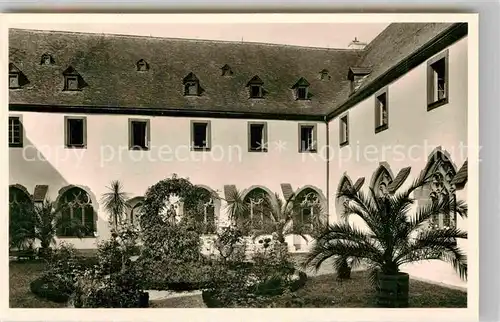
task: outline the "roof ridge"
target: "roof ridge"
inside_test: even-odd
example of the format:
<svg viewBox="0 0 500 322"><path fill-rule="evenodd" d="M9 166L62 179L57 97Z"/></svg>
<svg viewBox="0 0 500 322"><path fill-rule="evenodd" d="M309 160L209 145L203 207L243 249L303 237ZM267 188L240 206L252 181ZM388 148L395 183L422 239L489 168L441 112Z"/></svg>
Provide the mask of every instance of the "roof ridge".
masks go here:
<svg viewBox="0 0 500 322"><path fill-rule="evenodd" d="M121 38L140 39L152 39L186 42L216 43L225 44L257 45L275 47L288 47L300 49L312 50L335 51L346 51L359 52L364 50L345 48L335 48L315 46L309 46L285 44L271 43L251 41L221 40L205 39L183 38L154 36L140 35L133 35L114 33L85 32L79 31L46 30L38 29L13 28L9 28L9 30L16 31L21 31L35 33L44 33L77 35L94 36L100 35L100 36Z"/></svg>

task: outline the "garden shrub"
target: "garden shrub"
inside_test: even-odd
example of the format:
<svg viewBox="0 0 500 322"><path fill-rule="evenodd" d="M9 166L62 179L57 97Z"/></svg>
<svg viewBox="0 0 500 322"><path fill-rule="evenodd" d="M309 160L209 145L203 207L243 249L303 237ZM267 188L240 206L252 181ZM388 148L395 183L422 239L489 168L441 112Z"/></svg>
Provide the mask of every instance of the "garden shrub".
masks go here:
<svg viewBox="0 0 500 322"><path fill-rule="evenodd" d="M30 286L31 291L38 296L57 302L65 302L74 291L77 276L81 270L87 266L94 265L89 260L77 255L76 251L72 245L64 243L61 243L59 247L53 250L49 258L46 272L39 278L31 283Z"/></svg>
<svg viewBox="0 0 500 322"><path fill-rule="evenodd" d="M45 275L36 279L30 283L30 289L32 293L39 297L58 303L63 303L67 302L69 298L73 291L71 288L61 287L61 283L60 283L55 279Z"/></svg>
<svg viewBox="0 0 500 322"><path fill-rule="evenodd" d="M98 265L88 268L80 272L76 279L75 290L73 297L75 307L92 308L136 308L148 306L148 297L147 293L143 292L143 284L141 271L130 259L131 254L136 250L136 241L138 236L137 229L130 225L124 225L117 230L110 239L99 244L98 253Z"/></svg>
<svg viewBox="0 0 500 322"><path fill-rule="evenodd" d="M270 239L266 239L262 241L263 246L261 250L257 250L251 257L251 262L246 261L243 254L231 261L227 261L222 255L217 257L217 265L214 265L212 272L212 282L203 293L203 298L207 307L266 307L272 303L273 299L298 289L304 285L307 277L305 273L296 271L293 263L290 259L286 245ZM239 238L227 238L233 246L238 244Z"/></svg>
<svg viewBox="0 0 500 322"><path fill-rule="evenodd" d="M86 308L132 308L147 307L147 297L145 301L144 298L148 294L141 290L140 282L133 270L126 270L103 276L102 270L94 268L95 269L88 269L79 276L75 293L73 298L75 307Z"/></svg>

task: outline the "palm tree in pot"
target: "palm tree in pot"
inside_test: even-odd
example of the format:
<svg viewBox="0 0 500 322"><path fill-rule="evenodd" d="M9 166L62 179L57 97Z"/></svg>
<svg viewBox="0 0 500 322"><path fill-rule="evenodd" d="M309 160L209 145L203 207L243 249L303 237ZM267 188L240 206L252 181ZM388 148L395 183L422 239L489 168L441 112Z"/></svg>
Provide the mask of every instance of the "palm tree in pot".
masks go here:
<svg viewBox="0 0 500 322"><path fill-rule="evenodd" d="M317 238L313 249L304 262L304 265L319 268L326 259L333 258L335 267L339 269L350 259L352 268L358 265L367 265L370 275L370 279L377 291L377 305L383 307L408 307L409 275L400 271L400 267L405 264L429 260L442 260L450 263L463 279L467 279L467 259L465 253L456 245L456 239L467 239L467 233L455 227L449 227L429 229L428 224L432 217L442 215L447 216L451 213L457 213L463 218L467 218L467 205L462 201L456 201L452 198L440 198L423 206L417 207L414 213L410 216L414 203L413 192L430 183L432 179L421 175L406 190L392 194L378 194L372 189L366 194L351 187L347 187L339 192L339 197L345 197L343 220L328 226ZM346 220L351 215L359 217L367 229L355 227Z"/></svg>

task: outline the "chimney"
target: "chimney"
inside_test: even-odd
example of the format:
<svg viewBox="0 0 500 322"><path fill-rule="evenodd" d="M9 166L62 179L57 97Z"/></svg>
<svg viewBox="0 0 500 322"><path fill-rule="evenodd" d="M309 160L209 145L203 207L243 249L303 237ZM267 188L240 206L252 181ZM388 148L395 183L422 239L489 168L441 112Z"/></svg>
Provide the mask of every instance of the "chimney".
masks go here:
<svg viewBox="0 0 500 322"><path fill-rule="evenodd" d="M360 42L356 36L352 42L348 45L348 49L356 49L360 50L364 49L367 44L363 42Z"/></svg>

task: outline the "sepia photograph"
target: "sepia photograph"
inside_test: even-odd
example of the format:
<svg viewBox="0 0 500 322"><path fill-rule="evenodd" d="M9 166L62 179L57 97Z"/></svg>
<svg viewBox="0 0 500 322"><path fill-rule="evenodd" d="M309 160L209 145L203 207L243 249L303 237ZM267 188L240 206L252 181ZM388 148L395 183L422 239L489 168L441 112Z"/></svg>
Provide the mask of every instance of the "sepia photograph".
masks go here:
<svg viewBox="0 0 500 322"><path fill-rule="evenodd" d="M470 62L478 55L468 34L478 28L462 16L442 15L444 19L426 20L424 15L412 15L417 21L386 14L384 19L311 19L307 21L238 20L205 22L197 18L164 22L142 16L142 20L56 21L21 20L8 23L8 126L9 308L467 308L470 286L469 261L477 257L477 167L478 159L477 124L470 124L477 113L477 94L470 94L478 77ZM478 275L476 263L470 274Z"/></svg>

